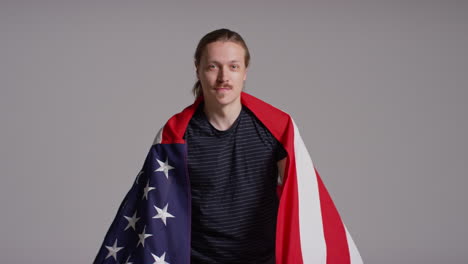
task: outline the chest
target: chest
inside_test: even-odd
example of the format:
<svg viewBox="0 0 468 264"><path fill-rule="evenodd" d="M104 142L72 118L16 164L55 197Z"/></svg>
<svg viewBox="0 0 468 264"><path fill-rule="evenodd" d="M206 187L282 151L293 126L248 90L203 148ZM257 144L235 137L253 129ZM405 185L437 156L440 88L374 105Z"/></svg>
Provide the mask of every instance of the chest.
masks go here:
<svg viewBox="0 0 468 264"><path fill-rule="evenodd" d="M203 122L199 123L195 122L188 127L187 132L188 162L188 167L192 189L199 189L208 192L231 189L235 186L237 190L254 186L261 188L274 189L276 182L277 171L275 157L275 147L274 140L267 130L246 116L242 116L242 119L230 130L219 133Z"/></svg>

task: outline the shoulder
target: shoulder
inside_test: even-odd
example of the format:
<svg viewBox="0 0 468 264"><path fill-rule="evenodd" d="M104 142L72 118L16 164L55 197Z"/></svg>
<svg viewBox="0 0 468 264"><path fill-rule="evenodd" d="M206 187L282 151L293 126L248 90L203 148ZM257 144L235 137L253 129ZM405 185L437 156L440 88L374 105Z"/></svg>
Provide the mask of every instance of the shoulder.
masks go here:
<svg viewBox="0 0 468 264"><path fill-rule="evenodd" d="M263 123L268 130L279 140L284 137L284 133L291 127L293 123L292 119L290 115L284 111L274 106L247 93L243 92L241 95L241 100L243 105L247 107L258 119L259 121Z"/></svg>
<svg viewBox="0 0 468 264"><path fill-rule="evenodd" d="M289 114L282 110L256 97L245 92L242 92L241 96L241 100L242 104L252 111L259 119L264 119L270 117L268 116L281 119L277 121L287 120L290 117Z"/></svg>
<svg viewBox="0 0 468 264"><path fill-rule="evenodd" d="M172 116L166 123L159 131L156 136L153 144L164 144L185 143L184 136L187 127L190 120L196 111L198 106L202 101L202 97L198 97L195 102L185 108L180 112Z"/></svg>

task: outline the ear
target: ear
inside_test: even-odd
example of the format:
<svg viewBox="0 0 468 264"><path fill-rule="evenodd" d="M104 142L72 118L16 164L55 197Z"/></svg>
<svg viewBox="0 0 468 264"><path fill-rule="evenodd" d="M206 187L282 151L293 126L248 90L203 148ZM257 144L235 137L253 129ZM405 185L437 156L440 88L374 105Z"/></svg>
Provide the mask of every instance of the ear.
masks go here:
<svg viewBox="0 0 468 264"><path fill-rule="evenodd" d="M244 80L245 81L247 77L247 72L248 68L246 68L244 75L243 81Z"/></svg>

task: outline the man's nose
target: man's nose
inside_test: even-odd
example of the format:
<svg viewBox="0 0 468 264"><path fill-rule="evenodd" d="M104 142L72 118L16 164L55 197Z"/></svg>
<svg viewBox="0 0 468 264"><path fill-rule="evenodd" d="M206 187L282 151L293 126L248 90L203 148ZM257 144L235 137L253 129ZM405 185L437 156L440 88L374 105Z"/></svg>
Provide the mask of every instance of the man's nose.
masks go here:
<svg viewBox="0 0 468 264"><path fill-rule="evenodd" d="M227 82L228 80L228 69L225 67L221 67L218 73L218 82L223 83L223 82Z"/></svg>

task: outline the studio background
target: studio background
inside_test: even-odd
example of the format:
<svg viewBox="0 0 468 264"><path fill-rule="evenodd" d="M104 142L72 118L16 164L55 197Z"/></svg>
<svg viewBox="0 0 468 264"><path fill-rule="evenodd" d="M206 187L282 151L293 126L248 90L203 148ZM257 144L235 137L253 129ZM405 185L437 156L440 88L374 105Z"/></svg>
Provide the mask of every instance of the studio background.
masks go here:
<svg viewBox="0 0 468 264"><path fill-rule="evenodd" d="M468 5L466 1L205 1L9 1L1 0L0 5L0 85L1 163L0 194L0 263L91 263L95 256L123 198L136 176L159 128L173 115L193 102L191 88L196 79L193 56L197 43L204 34L223 27L236 31L244 37L252 55L245 90L291 114L299 128L313 160L365 263L468 263L467 193L468 133L468 80Z"/></svg>

